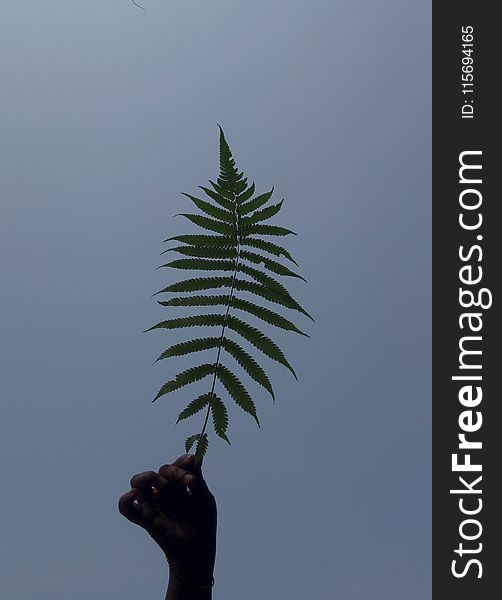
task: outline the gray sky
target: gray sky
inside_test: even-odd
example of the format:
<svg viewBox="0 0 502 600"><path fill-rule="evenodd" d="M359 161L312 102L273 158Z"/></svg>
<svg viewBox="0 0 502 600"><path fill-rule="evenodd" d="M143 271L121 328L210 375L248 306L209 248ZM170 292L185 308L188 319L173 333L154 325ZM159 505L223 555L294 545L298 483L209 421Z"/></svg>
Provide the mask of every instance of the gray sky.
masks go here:
<svg viewBox="0 0 502 600"><path fill-rule="evenodd" d="M0 547L0 591L9 600L64 600L162 598L167 572L160 553L145 533L120 517L115 505L133 473L157 467L182 453L184 436L197 430L199 423L174 426L177 413L191 397L193 390L150 403L158 388L184 361L149 367L157 355L172 342L167 332L140 333L168 314L150 296L175 275L156 268L164 238L191 229L171 216L189 206L180 191L192 193L217 173L217 122L223 126L239 165L262 192L275 185L277 200L286 199L276 222L300 233L286 240L309 284L292 283L289 288L317 320L295 319L313 338L273 333L300 376L297 384L285 368L264 362L276 388L277 404L253 387L263 427L259 430L247 414L231 410L231 447L212 439L205 472L219 503L220 522L215 597L223 599L422 600L430 597L430 310L431 280L430 65L430 2L387 0L235 1L211 0L143 0L146 13L124 0L5 0L0 21L0 180L2 184L0 223L2 419L0 425L0 472L3 484Z"/></svg>

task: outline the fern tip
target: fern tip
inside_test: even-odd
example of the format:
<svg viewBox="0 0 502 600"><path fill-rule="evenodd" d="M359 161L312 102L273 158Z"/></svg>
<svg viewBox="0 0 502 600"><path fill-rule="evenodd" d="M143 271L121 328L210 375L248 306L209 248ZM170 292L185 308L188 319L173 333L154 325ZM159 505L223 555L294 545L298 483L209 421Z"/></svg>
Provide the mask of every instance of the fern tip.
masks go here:
<svg viewBox="0 0 502 600"><path fill-rule="evenodd" d="M288 366L288 368L293 375L296 381L298 381L298 378L295 371L294 370L291 366Z"/></svg>

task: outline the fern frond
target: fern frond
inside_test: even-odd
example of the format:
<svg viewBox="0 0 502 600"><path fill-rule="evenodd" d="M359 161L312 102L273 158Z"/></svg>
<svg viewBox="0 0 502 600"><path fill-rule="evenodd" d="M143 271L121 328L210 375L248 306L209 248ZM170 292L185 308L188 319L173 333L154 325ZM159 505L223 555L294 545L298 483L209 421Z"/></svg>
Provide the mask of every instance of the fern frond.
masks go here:
<svg viewBox="0 0 502 600"><path fill-rule="evenodd" d="M179 415L176 423L188 418L196 414L202 410L208 405L211 399L211 393L206 393L199 396L195 399L191 401L188 405Z"/></svg>
<svg viewBox="0 0 502 600"><path fill-rule="evenodd" d="M247 237L241 240L241 245L251 247L257 248L265 251L276 256L283 256L298 266L298 263L294 260L289 252L285 249L275 243L259 239Z"/></svg>
<svg viewBox="0 0 502 600"><path fill-rule="evenodd" d="M230 194L237 195L243 190L242 185L243 183L245 188L244 174L241 172L239 173L235 165L235 161L232 156L230 148L226 140L222 129L219 126L220 132L220 173L216 183Z"/></svg>
<svg viewBox="0 0 502 600"><path fill-rule="evenodd" d="M296 377L296 373L277 344L261 331L232 314L237 311L246 313L269 325L306 336L295 324L270 308L261 305L264 301L299 312L312 319L277 278L282 277L305 279L279 261L283 258L298 266L289 251L277 243L262 239L266 236L280 237L297 234L289 229L265 223L281 211L283 201L274 204L270 202L274 189L257 195L254 182L249 185L247 177L239 170L223 132L219 126L219 173L216 181L209 180L208 186L199 186L205 195L184 194L202 214L183 213L179 214L206 232L198 234L186 234L170 237L165 242L178 242L160 253L175 252L178 256L156 268L171 268L208 274L174 282L154 294L173 293L180 295L156 302L165 307L221 307L221 313L209 313L163 320L146 330L166 329L171 330L198 327L220 327L220 335L197 337L172 345L162 352L155 362L178 356L185 356L204 351L215 351L215 360L182 371L162 386L154 399L210 376L210 391L195 398L179 414L177 423L205 411L205 417L201 432L186 439L185 445L187 453L195 446L195 462L200 462L207 451L209 440L206 430L211 416L215 434L228 442L228 411L224 401L215 393L215 384L221 384L234 402L260 425L255 405L246 388L236 374L221 362L222 351L231 357L248 376L275 398L271 380L252 354L242 346L248 344L269 358L283 365ZM241 297L240 292L259 298L259 303Z"/></svg>
<svg viewBox="0 0 502 600"><path fill-rule="evenodd" d="M286 228L272 225L263 224L253 224L242 227L241 234L246 236L259 234L262 235L280 236L293 235L297 235L295 232Z"/></svg>
<svg viewBox="0 0 502 600"><path fill-rule="evenodd" d="M231 201L233 205L234 198L234 194L233 193L228 191L223 187L216 183L211 180L209 180L209 182L213 188L216 193Z"/></svg>
<svg viewBox="0 0 502 600"><path fill-rule="evenodd" d="M254 294L270 301L281 305L285 307L293 309L295 305L285 296L276 290L256 282L238 279L236 279L234 283L235 289L241 291L245 291Z"/></svg>
<svg viewBox="0 0 502 600"><path fill-rule="evenodd" d="M196 234L197 235L187 234L176 236L164 240L163 243L170 241L177 241L195 246L206 246L208 245L213 246L234 247L237 239L235 235L220 236Z"/></svg>
<svg viewBox="0 0 502 600"><path fill-rule="evenodd" d="M194 278L178 282L167 287L153 294L153 296L167 292L186 292L199 291L224 287L230 287L232 284L232 277L209 277L207 278Z"/></svg>
<svg viewBox="0 0 502 600"><path fill-rule="evenodd" d="M163 306L209 306L226 305L228 301L228 295L209 296L197 295L198 296L184 297L176 297L166 301L156 301Z"/></svg>
<svg viewBox="0 0 502 600"><path fill-rule="evenodd" d="M262 297L270 301L291 309L294 309L308 316L312 319L301 306L280 292L276 290L255 282L253 281L246 281L237 279L234 284L236 289L254 294Z"/></svg>
<svg viewBox="0 0 502 600"><path fill-rule="evenodd" d="M154 402L159 398L164 395L181 388L187 385L204 378L214 372L215 366L214 364L203 364L199 366L190 368L177 374L175 378L167 382L162 386L152 402Z"/></svg>
<svg viewBox="0 0 502 600"><path fill-rule="evenodd" d="M283 202L282 200L280 203L273 205L267 207L261 210L254 212L250 217L243 217L240 221L240 226L245 227L255 223L262 222L271 218L277 214L280 210L282 206Z"/></svg>
<svg viewBox="0 0 502 600"><path fill-rule="evenodd" d="M185 443L185 450L188 454L196 441L200 438L200 434L196 434L190 436L186 438Z"/></svg>
<svg viewBox="0 0 502 600"><path fill-rule="evenodd" d="M249 354L235 342L225 337L222 341L222 346L239 364L250 376L254 380L267 390L275 401L275 397L271 383L268 377L264 371L251 355Z"/></svg>
<svg viewBox="0 0 502 600"><path fill-rule="evenodd" d="M229 315L227 319L227 326L236 332L270 358L283 365L290 370L293 375L297 379L296 373L278 346L271 340L256 328L233 316L234 315Z"/></svg>
<svg viewBox="0 0 502 600"><path fill-rule="evenodd" d="M196 447L195 456L195 463L197 464L201 462L208 449L209 442L207 434L202 434L200 433L187 437L185 441L185 449L187 453L191 450L194 444L197 443Z"/></svg>
<svg viewBox="0 0 502 600"><path fill-rule="evenodd" d="M255 183L253 182L246 190L239 194L236 200L237 200L237 204L240 205L250 199L253 195L255 191ZM245 213L241 213L239 214L243 214Z"/></svg>
<svg viewBox="0 0 502 600"><path fill-rule="evenodd" d="M302 276L292 271L288 268L280 263L274 260L257 253L244 250L240 250L240 257L255 264L263 263L263 266L272 272L280 275L298 278L307 281Z"/></svg>
<svg viewBox="0 0 502 600"><path fill-rule="evenodd" d="M231 235L236 232L234 227L223 222L199 215L195 214L187 213L179 213L179 215L184 217L195 224L207 230L213 231L222 234L227 235ZM256 224L250 227L258 227ZM279 233L274 235L280 235Z"/></svg>
<svg viewBox="0 0 502 600"><path fill-rule="evenodd" d="M182 194L189 198L198 208L210 216L225 222L232 224L235 220L234 213L228 210L223 210L203 200L189 194L181 192Z"/></svg>
<svg viewBox="0 0 502 600"><path fill-rule="evenodd" d="M157 329L175 329L188 327L205 326L215 326L222 325L224 321L224 316L219 314L209 314L205 315L201 315L177 318L162 321L144 331L145 332L151 331Z"/></svg>
<svg viewBox="0 0 502 600"><path fill-rule="evenodd" d="M272 325L285 330L293 331L306 337L311 337L298 328L291 322L277 313L271 310L248 301L234 296L232 299L231 306L235 308L249 313Z"/></svg>
<svg viewBox="0 0 502 600"><path fill-rule="evenodd" d="M291 322L279 314L271 310L253 303L247 300L233 296L231 303L231 307L251 314L270 324L282 329L295 332L306 337L310 337ZM198 296L173 298L167 301L156 301L163 306L226 306L228 302L228 295L219 295L217 296Z"/></svg>
<svg viewBox="0 0 502 600"><path fill-rule="evenodd" d="M174 345L162 352L155 362L168 358L178 356L183 356L192 353L206 350L219 347L218 346L220 339L219 337L210 337L206 338L202 338L194 339Z"/></svg>
<svg viewBox="0 0 502 600"><path fill-rule="evenodd" d="M245 203L239 204L237 208L239 215L243 216L258 209L265 204L266 204L273 194L274 188L273 188L268 192L264 193Z"/></svg>
<svg viewBox="0 0 502 600"><path fill-rule="evenodd" d="M238 270L252 277L264 287L274 293L279 295L287 306L300 312L313 320L310 314L293 298L285 287L274 279L266 274L249 266L240 264Z"/></svg>
<svg viewBox="0 0 502 600"><path fill-rule="evenodd" d="M175 252L187 256L206 258L224 259L231 258L236 258L237 254L237 248L221 247L216 246L214 247L207 245L205 246L179 246L167 249L162 252L161 255L169 252Z"/></svg>
<svg viewBox="0 0 502 600"><path fill-rule="evenodd" d="M217 376L231 397L239 407L252 416L260 427L260 425L256 412L256 408L248 392L238 378L228 368L221 364L217 368Z"/></svg>
<svg viewBox="0 0 502 600"><path fill-rule="evenodd" d="M208 437L206 433L202 434L199 434L195 454L195 462L196 464L201 462L208 449L209 441Z"/></svg>
<svg viewBox="0 0 502 600"><path fill-rule="evenodd" d="M207 195L221 206L231 211L235 210L234 209L234 202L220 193L216 191L211 190L208 188L203 186L199 186ZM215 185L217 184L212 184Z"/></svg>
<svg viewBox="0 0 502 600"><path fill-rule="evenodd" d="M203 271L207 270L212 271L233 271L235 267L235 261L204 259L195 258L191 259L178 259L162 265L158 268L168 267L189 270L199 270Z"/></svg>
<svg viewBox="0 0 502 600"><path fill-rule="evenodd" d="M223 439L229 444L231 443L228 438L226 433L228 428L228 414L227 409L225 405L221 399L214 394L211 403L211 410L213 422L214 431L219 437Z"/></svg>
<svg viewBox="0 0 502 600"><path fill-rule="evenodd" d="M251 277L263 285L271 288L275 290L283 295L290 300L294 301L287 289L283 285L273 278L262 271L248 265L240 263L238 270L243 273Z"/></svg>

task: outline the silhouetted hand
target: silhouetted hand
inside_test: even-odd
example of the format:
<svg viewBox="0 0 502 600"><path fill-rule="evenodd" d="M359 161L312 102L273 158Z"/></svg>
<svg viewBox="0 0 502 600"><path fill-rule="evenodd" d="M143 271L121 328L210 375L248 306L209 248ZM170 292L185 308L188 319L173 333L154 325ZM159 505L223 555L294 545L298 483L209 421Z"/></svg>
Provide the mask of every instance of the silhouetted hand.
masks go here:
<svg viewBox="0 0 502 600"><path fill-rule="evenodd" d="M217 512L215 500L203 478L200 465L195 465L194 455L185 455L178 458L174 463L163 465L158 472L146 471L132 476L130 483L132 489L119 498L119 512L129 520L145 529L164 552L171 567L171 577L176 576L183 582L188 582L195 587L211 584L215 559Z"/></svg>

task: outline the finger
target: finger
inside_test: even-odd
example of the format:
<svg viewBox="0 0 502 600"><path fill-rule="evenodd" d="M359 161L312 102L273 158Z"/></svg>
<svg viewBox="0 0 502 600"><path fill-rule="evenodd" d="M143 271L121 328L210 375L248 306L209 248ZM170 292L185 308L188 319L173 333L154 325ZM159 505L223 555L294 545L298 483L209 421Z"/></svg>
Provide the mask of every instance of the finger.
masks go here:
<svg viewBox="0 0 502 600"><path fill-rule="evenodd" d="M187 484L191 493L196 496L199 495L210 494L210 491L206 483L202 473L202 466L201 462L195 463L195 455L188 455L192 457L192 468L191 470L194 476L194 480Z"/></svg>
<svg viewBox="0 0 502 600"><path fill-rule="evenodd" d="M202 474L202 463L195 463L195 454L186 454L180 457L172 464L182 466L193 474L194 478L186 483L192 495L196 495L211 494Z"/></svg>
<svg viewBox="0 0 502 600"><path fill-rule="evenodd" d="M158 487L158 474L153 471L146 471L137 474L132 477L130 481L131 488L135 488L150 491L152 487Z"/></svg>
<svg viewBox="0 0 502 600"><path fill-rule="evenodd" d="M174 488L184 489L194 480L194 476L191 472L173 464L168 464L163 466L159 469L158 476L166 481L166 486Z"/></svg>
<svg viewBox="0 0 502 600"><path fill-rule="evenodd" d="M138 492L134 489L127 492L120 497L118 503L118 509L121 515L122 515L130 521L136 524L140 525L142 520L142 507L135 503L137 493Z"/></svg>
<svg viewBox="0 0 502 600"><path fill-rule="evenodd" d="M191 471L192 471L194 463L195 456L190 454L186 454L181 456L172 463L174 465L186 470Z"/></svg>

